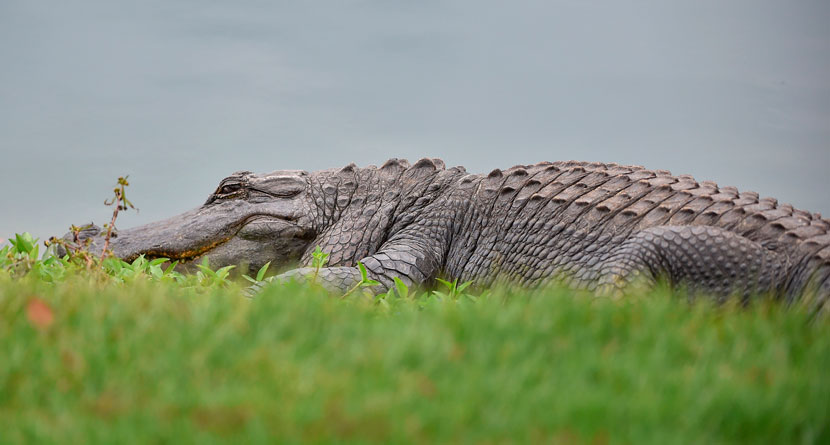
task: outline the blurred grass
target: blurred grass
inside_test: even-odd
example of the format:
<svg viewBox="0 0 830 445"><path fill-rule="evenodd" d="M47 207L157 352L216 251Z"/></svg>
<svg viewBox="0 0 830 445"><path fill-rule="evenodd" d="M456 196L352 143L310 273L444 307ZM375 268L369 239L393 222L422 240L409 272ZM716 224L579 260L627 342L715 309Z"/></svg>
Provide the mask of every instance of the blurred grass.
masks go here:
<svg viewBox="0 0 830 445"><path fill-rule="evenodd" d="M624 300L597 299L560 289L533 293L493 292L477 301L398 299L383 307L361 297L339 300L307 287L272 287L253 301L240 297L237 289L188 290L176 285L139 280L127 286L71 277L57 286L35 280L0 278L0 443L272 442L424 442L697 443L830 443L830 325L825 319L811 320L808 312L767 302L744 309L700 303L692 305L660 291Z"/></svg>

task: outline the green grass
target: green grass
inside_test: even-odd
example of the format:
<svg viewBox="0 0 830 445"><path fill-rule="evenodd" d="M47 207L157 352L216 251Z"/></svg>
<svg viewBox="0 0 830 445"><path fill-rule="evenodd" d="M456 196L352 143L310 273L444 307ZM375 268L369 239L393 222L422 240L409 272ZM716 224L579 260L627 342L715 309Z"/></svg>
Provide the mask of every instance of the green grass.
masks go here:
<svg viewBox="0 0 830 445"><path fill-rule="evenodd" d="M830 324L824 319L811 320L808 311L762 303L746 309L696 304L659 292L623 300L597 299L563 290L525 294L494 291L474 302L467 299L395 299L380 304L357 294L346 299L331 298L312 288L272 287L254 300L242 298L235 286L199 288L138 278L129 286L80 275L52 284L33 278L14 279L0 273L0 442L114 443L247 441L448 442L680 443L830 443ZM45 302L54 319L32 312L36 301Z"/></svg>

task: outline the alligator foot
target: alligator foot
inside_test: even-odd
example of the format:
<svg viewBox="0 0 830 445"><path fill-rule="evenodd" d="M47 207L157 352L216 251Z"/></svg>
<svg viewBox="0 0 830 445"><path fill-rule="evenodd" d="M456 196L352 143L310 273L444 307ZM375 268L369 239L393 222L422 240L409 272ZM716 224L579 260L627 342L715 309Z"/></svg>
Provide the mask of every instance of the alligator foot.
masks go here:
<svg viewBox="0 0 830 445"><path fill-rule="evenodd" d="M252 297L259 293L266 287L272 283L278 283L285 284L290 282L305 283L314 281L333 294L338 295L342 295L348 292L361 282L362 278L359 270L355 267L334 267L322 268L318 271L312 267L304 267L291 270L282 274L270 277L247 288L245 292L246 296Z"/></svg>

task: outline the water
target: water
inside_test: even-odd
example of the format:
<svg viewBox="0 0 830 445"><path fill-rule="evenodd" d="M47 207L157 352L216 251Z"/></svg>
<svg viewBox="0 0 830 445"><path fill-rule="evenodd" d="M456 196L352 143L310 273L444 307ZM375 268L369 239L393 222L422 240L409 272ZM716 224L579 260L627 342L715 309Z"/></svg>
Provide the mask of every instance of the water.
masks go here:
<svg viewBox="0 0 830 445"><path fill-rule="evenodd" d="M224 176L236 170L319 169L349 164L380 164L390 157L443 157L448 165L465 165L471 173L545 160L573 159L641 164L756 191L809 210L830 213L827 170L830 164L830 6L824 2L700 1L681 7L657 1L631 6L569 2L509 3L473 1L437 2L357 1L286 5L273 2L144 1L37 2L6 0L0 6L0 151L0 239L27 230L41 237L64 233L70 223L108 222L111 210L103 205L118 176L130 174L129 196L142 211L121 216L118 226L127 227L170 216L201 204Z"/></svg>

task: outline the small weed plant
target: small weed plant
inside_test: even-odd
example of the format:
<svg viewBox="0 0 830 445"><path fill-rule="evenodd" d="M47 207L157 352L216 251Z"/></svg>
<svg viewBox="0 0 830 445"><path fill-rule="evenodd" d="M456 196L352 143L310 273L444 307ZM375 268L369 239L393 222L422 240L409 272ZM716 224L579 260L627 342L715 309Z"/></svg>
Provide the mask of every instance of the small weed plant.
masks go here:
<svg viewBox="0 0 830 445"><path fill-rule="evenodd" d="M39 240L28 233L17 234L9 240L9 244L0 249L0 273L13 278L25 277L47 283L57 284L71 277L84 276L94 281L127 284L140 280L169 283L175 283L185 288L196 289L231 287L230 271L236 266L226 266L213 271L206 256L198 266L195 275L175 271L178 262L164 258L146 259L142 254L130 263L113 256L109 247L111 238L117 231L115 226L119 213L136 207L127 197L126 190L129 184L125 176L118 178L112 197L105 201L105 205L114 207L110 223L104 225L103 248L100 256L92 255L89 250L91 239L84 232L97 234L98 230L91 226L70 226L71 239L52 238L43 243L47 247L41 252ZM254 282L263 280L270 263L262 267L255 278L244 276ZM62 257L57 254L59 246L65 252Z"/></svg>

